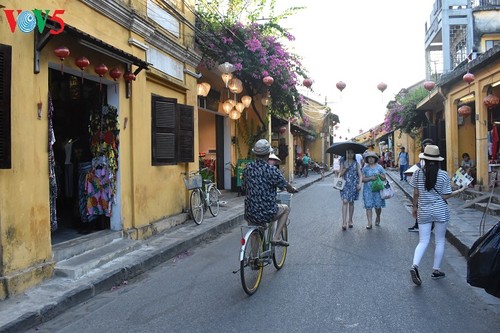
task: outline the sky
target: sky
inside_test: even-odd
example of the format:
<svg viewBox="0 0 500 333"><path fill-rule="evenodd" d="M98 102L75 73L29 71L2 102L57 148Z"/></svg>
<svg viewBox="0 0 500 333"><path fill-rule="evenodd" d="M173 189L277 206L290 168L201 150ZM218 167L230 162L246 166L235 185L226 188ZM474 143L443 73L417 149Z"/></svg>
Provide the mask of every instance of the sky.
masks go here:
<svg viewBox="0 0 500 333"><path fill-rule="evenodd" d="M378 1L368 0L346 1L311 0L278 0L276 13L280 13L281 9L297 6L307 7L279 24L287 28L296 39L290 45L291 51L302 57L302 63L313 80L312 91L304 95L321 102L327 101L333 112L339 116L340 120L336 141L342 141L338 137L351 138L358 134L361 129L365 131L383 122L387 104L400 90L425 79L425 24L429 19L435 0L388 0ZM346 82L346 88L341 92L335 87L338 81ZM387 88L383 93L376 88L380 82L387 83Z"/></svg>

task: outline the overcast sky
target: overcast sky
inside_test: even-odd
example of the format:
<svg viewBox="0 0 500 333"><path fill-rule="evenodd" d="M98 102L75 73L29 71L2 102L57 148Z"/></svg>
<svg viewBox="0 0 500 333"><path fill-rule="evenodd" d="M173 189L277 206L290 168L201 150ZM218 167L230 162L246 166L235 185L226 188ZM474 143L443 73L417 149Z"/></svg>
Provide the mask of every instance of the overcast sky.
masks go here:
<svg viewBox="0 0 500 333"><path fill-rule="evenodd" d="M374 126L383 122L387 103L402 89L425 79L425 55L424 51L425 23L429 21L434 0L388 0L378 1L368 0L346 1L308 0L278 0L278 8L287 8L293 6L308 7L280 24L287 27L296 38L292 45L295 53L303 57L303 64L314 81L312 88L320 101L327 100L334 113L338 114L341 121L336 142L340 136L346 137L348 127L350 131L349 138L358 134L360 129L367 130ZM340 81L346 82L346 87L342 93L334 85ZM378 90L377 85L382 81L388 86L384 93Z"/></svg>

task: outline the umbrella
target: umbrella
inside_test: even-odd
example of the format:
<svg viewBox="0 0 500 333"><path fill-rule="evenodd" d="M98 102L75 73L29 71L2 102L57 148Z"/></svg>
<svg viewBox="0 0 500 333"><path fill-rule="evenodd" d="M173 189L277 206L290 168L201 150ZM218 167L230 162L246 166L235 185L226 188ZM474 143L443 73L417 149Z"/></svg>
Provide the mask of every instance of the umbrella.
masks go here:
<svg viewBox="0 0 500 333"><path fill-rule="evenodd" d="M347 150L353 150L355 154L360 154L364 153L367 149L367 147L361 144L354 142L347 141L345 142L340 142L332 144L326 151L326 153L328 153L345 156L346 149Z"/></svg>

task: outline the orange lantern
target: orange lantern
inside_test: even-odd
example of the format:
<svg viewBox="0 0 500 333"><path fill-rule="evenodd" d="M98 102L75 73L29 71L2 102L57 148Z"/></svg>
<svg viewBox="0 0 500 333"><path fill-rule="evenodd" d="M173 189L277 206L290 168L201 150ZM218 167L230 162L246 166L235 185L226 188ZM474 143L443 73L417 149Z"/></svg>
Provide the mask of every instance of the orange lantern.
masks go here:
<svg viewBox="0 0 500 333"><path fill-rule="evenodd" d="M81 80L83 84L83 71L84 71L86 67L90 65L90 62L86 57L82 56L80 57L79 57L75 60L75 64L80 68L82 72L81 73Z"/></svg>
<svg viewBox="0 0 500 333"><path fill-rule="evenodd" d="M312 86L313 82L312 80L308 78L309 79L304 79L303 84L305 87L310 88Z"/></svg>

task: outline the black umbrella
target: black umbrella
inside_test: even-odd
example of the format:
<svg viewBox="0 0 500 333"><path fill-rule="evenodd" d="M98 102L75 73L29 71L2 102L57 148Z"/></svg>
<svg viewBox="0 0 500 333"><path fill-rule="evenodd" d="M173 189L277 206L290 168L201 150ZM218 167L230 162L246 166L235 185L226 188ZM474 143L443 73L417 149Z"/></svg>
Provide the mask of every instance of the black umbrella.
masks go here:
<svg viewBox="0 0 500 333"><path fill-rule="evenodd" d="M354 142L347 141L345 142L338 142L331 145L326 151L326 153L334 154L339 155L345 156L345 152L348 150L353 150L355 154L361 154L365 152L368 148L365 146L361 144Z"/></svg>

